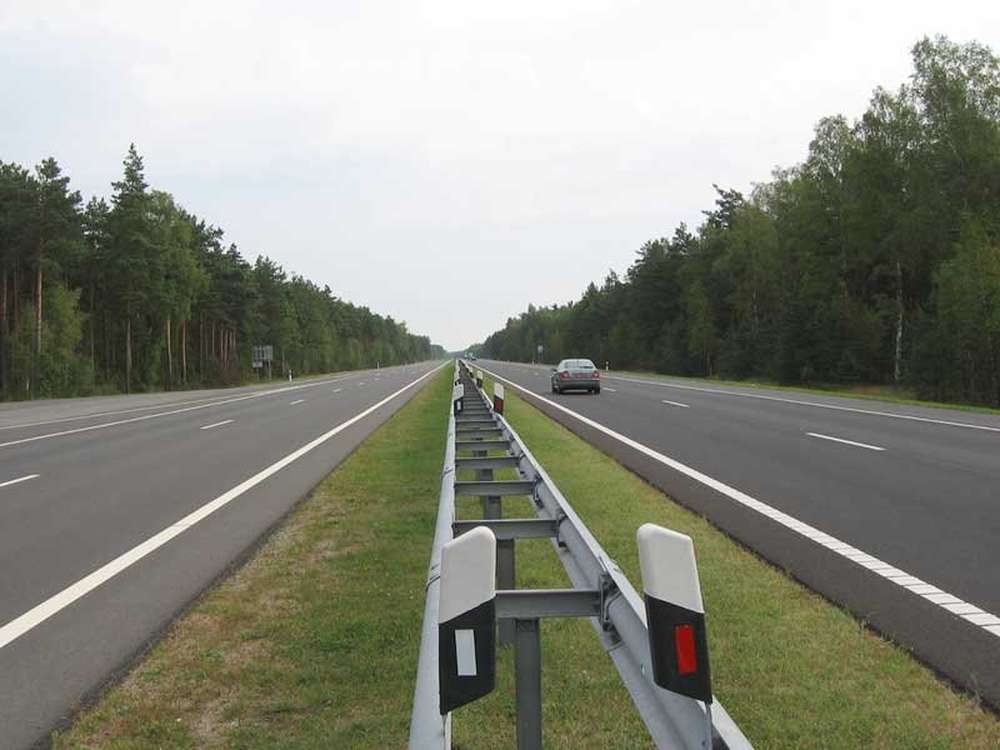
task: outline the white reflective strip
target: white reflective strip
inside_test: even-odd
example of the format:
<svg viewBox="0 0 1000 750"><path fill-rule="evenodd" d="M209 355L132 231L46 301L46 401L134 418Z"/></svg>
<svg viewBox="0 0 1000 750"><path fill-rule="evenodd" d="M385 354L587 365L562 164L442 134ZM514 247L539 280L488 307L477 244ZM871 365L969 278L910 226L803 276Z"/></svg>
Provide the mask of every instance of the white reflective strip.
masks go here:
<svg viewBox="0 0 1000 750"><path fill-rule="evenodd" d="M473 630L469 629L461 629L455 631L455 641L457 665L457 675L465 677L477 675L477 669L475 647L475 634Z"/></svg>

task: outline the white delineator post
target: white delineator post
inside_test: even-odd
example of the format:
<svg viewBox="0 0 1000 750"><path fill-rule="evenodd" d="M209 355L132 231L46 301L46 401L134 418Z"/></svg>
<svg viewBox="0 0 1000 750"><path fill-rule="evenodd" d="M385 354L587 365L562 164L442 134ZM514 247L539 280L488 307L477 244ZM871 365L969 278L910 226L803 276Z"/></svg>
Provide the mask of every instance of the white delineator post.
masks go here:
<svg viewBox="0 0 1000 750"><path fill-rule="evenodd" d="M464 385L460 383L454 384L452 397L453 405L453 413L457 416L460 414L464 407Z"/></svg>
<svg viewBox="0 0 1000 750"><path fill-rule="evenodd" d="M484 377L482 370L477 370L475 375L476 383L477 387L481 389L483 387Z"/></svg>
<svg viewBox="0 0 1000 750"><path fill-rule="evenodd" d="M496 540L492 531L481 525L444 545L442 549L440 597L438 615L439 698L441 716L491 692L495 688L496 632L495 588L496 564Z"/></svg>
<svg viewBox="0 0 1000 750"><path fill-rule="evenodd" d="M499 383L494 383L494 395L493 404L494 412L498 414L503 414L504 410L504 386Z"/></svg>
<svg viewBox="0 0 1000 750"><path fill-rule="evenodd" d="M654 682L661 688L705 702L709 747L711 747L711 709L712 697L705 616L693 543L689 536L652 524L645 524L637 531L637 536Z"/></svg>

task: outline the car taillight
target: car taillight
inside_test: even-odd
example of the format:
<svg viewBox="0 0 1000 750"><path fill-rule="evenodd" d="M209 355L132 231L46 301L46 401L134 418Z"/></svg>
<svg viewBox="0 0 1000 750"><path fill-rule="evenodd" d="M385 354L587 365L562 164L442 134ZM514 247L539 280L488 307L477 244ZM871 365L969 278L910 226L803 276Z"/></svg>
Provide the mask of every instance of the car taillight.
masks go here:
<svg viewBox="0 0 1000 750"><path fill-rule="evenodd" d="M599 371L595 370L593 373L593 377L594 379L598 379L600 378L600 374Z"/></svg>
<svg viewBox="0 0 1000 750"><path fill-rule="evenodd" d="M564 372L559 373L559 377L562 379L569 379L570 376L569 373L564 371Z"/></svg>

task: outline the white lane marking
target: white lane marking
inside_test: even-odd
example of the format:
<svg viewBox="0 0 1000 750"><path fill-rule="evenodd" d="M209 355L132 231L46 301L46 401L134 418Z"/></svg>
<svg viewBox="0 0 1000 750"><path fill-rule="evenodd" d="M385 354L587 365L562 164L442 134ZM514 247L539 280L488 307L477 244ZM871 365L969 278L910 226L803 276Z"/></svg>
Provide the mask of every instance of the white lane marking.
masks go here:
<svg viewBox="0 0 1000 750"><path fill-rule="evenodd" d="M883 447L877 446L836 437L812 432L807 432L806 435L811 437L839 443L858 447L875 451L882 451L887 450Z"/></svg>
<svg viewBox="0 0 1000 750"><path fill-rule="evenodd" d="M152 410L197 404L204 404L223 403L218 396L207 396L203 398L157 404L147 406L108 411L104 411L34 422L21 423L0 426L0 431L38 427L54 424L106 417ZM346 379L350 375L340 375L339 377L327 378L315 383L311 382L298 385L293 388L304 388L338 382ZM272 394L279 391L272 390L254 392L246 396L251 396Z"/></svg>
<svg viewBox="0 0 1000 750"><path fill-rule="evenodd" d="M991 426L937 419L908 414L901 414L851 407L750 393L741 393L717 389L684 385L662 381L643 380L618 376L605 376L608 378L628 382L651 385L729 396L787 403L797 405L878 416L889 418L921 422L1000 433L1000 427Z"/></svg>
<svg viewBox="0 0 1000 750"><path fill-rule="evenodd" d="M233 423L235 421L232 419L228 419L222 421L200 427L199 430L207 430Z"/></svg>
<svg viewBox="0 0 1000 750"><path fill-rule="evenodd" d="M662 400L661 403L677 407L684 408L690 408L689 405L682 403L674 401L666 400Z"/></svg>
<svg viewBox="0 0 1000 750"><path fill-rule="evenodd" d="M457 675L462 676L477 676L477 667L475 649L475 631L471 629L459 629L455 631Z"/></svg>
<svg viewBox="0 0 1000 750"><path fill-rule="evenodd" d="M30 474L14 479L10 480L0 483L0 488L2 488L28 481L32 480L39 477L39 474Z"/></svg>
<svg viewBox="0 0 1000 750"><path fill-rule="evenodd" d="M365 386L367 382L363 381L359 383L359 387L361 386Z"/></svg>
<svg viewBox="0 0 1000 750"><path fill-rule="evenodd" d="M617 392L617 389L612 388L605 386L601 389L608 392L613 392L611 393Z"/></svg>
<svg viewBox="0 0 1000 750"><path fill-rule="evenodd" d="M327 380L322 382L302 384L269 390L209 403L177 409L136 417L50 433L0 443L1 448L80 433L144 421L166 416L189 412L222 405L239 402L311 387L337 382L336 380Z"/></svg>
<svg viewBox="0 0 1000 750"><path fill-rule="evenodd" d="M779 524L866 568L951 613L995 635L1000 636L1000 618L935 587L903 571L779 510L697 470L652 449L595 421L494 373L490 372L493 377L508 384L527 395L569 415L631 448L708 487L738 503L767 517ZM954 612L956 606L962 610L961 615Z"/></svg>
<svg viewBox="0 0 1000 750"><path fill-rule="evenodd" d="M298 399L289 403L290 407L304 402L306 400L304 399Z"/></svg>
<svg viewBox="0 0 1000 750"><path fill-rule="evenodd" d="M11 621L0 627L0 645L1 649L159 548L189 528L195 525L339 433L363 419L387 403L441 369L442 364L294 451L189 514Z"/></svg>
<svg viewBox="0 0 1000 750"><path fill-rule="evenodd" d="M333 393L337 393L342 392L343 388L337 387L339 388L333 389Z"/></svg>

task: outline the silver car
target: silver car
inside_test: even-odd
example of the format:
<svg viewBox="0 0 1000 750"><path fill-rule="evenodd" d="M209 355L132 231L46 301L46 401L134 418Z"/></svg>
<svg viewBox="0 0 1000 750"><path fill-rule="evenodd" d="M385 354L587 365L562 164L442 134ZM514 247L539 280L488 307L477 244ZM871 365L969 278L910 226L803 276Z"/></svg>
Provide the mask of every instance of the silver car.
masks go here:
<svg viewBox="0 0 1000 750"><path fill-rule="evenodd" d="M564 359L552 370L551 381L551 388L553 393L561 393L571 390L583 390L599 394L601 389L600 373L591 360L587 359Z"/></svg>

